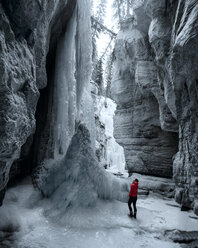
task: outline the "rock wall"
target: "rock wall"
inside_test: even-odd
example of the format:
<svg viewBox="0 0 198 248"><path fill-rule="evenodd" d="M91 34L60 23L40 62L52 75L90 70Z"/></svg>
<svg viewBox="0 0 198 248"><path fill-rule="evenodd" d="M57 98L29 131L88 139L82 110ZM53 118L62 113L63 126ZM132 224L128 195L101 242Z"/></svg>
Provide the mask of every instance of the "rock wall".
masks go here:
<svg viewBox="0 0 198 248"><path fill-rule="evenodd" d="M146 0L139 3L135 0L135 18L129 19L122 23L121 30L118 35L115 48L116 59L114 65L114 77L112 89L113 94L118 106L115 119L115 136L119 143L124 147L127 165L130 171L136 171L147 174L151 174L171 177L172 159L173 155L177 152L173 165L173 175L176 185L176 200L184 206L194 208L195 212L198 212L197 201L198 193L197 180L198 182L197 159L197 120L197 70L198 58L197 54L198 48L198 4L196 0L177 1L169 0ZM177 131L179 134L179 147L177 144Z"/></svg>
<svg viewBox="0 0 198 248"><path fill-rule="evenodd" d="M93 129L91 96L89 88L84 86L90 81L91 67L90 59L91 57L91 41L89 35L87 35L90 31L90 9L88 0L79 1L69 0L58 1L48 0L22 0L18 1L10 0L3 0L0 4L0 95L1 102L0 109L1 116L0 119L1 123L0 138L0 204L5 193L5 189L10 177L16 176L17 173L29 172L35 167L42 164L44 160L54 158L65 154L71 138L75 131L75 123L80 121L85 123L89 130ZM91 140L94 141L94 129L91 133ZM61 113L65 109L65 116L61 119ZM64 52L68 56L68 60L63 56ZM66 123L64 123L66 117Z"/></svg>
<svg viewBox="0 0 198 248"><path fill-rule="evenodd" d="M127 167L130 172L134 172L167 177L172 177L172 157L177 151L177 134L173 132L177 131L176 121L172 116L163 96L163 92L159 87L157 81L157 69L152 59L152 54L146 30L142 30L139 26L134 24L134 19L132 18L122 23L121 31L118 34L115 47L116 58L114 64L114 74L112 92L114 98L118 105L114 119L115 125L114 135L118 142L124 147ZM168 127L168 132L163 130Z"/></svg>

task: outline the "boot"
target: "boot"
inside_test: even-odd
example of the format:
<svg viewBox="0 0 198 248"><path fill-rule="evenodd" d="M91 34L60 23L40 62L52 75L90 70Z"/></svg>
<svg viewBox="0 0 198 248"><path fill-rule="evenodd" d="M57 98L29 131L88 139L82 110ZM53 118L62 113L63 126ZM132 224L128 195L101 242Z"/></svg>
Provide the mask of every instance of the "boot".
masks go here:
<svg viewBox="0 0 198 248"><path fill-rule="evenodd" d="M136 220L136 212L134 212L134 216L133 216Z"/></svg>
<svg viewBox="0 0 198 248"><path fill-rule="evenodd" d="M132 218L133 216L133 212L131 210L129 216L130 217Z"/></svg>

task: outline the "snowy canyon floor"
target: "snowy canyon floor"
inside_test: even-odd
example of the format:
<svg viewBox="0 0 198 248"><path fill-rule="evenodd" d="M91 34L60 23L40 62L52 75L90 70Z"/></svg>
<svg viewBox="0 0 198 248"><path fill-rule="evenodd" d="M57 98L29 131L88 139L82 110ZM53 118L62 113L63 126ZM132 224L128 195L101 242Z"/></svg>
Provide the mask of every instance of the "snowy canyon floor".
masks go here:
<svg viewBox="0 0 198 248"><path fill-rule="evenodd" d="M63 212L61 218L57 218L57 214L55 210L52 211L53 205L50 199L42 199L32 186L29 179L18 185L9 189L5 199L4 204L0 209L0 248L82 248L86 247L95 248L127 248L131 247L136 248L144 247L149 248L153 248L158 247L163 248L196 247L188 245L184 246L178 243L174 243L170 238L178 234L178 230L190 232L195 231L193 236L197 235L198 227L198 220L192 211L185 212L181 212L178 206L173 199L163 199L156 195L142 196L138 199L137 205L138 209L138 216L136 220L128 218L128 204L117 201L98 201L95 207L84 209L71 208L66 211L62 210Z"/></svg>

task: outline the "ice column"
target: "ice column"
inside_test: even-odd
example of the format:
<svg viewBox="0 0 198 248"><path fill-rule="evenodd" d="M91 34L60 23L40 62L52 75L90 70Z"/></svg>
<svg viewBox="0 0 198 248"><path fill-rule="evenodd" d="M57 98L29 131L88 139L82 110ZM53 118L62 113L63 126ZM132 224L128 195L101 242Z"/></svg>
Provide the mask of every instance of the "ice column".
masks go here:
<svg viewBox="0 0 198 248"><path fill-rule="evenodd" d="M75 69L76 61L75 43L76 27L77 23L76 21L77 11L75 10L71 19L68 24L67 29L65 33L60 40L57 48L56 63L55 82L54 105L55 124L54 127L55 153L55 157L60 154L64 155L67 149L75 130L76 103L76 90Z"/></svg>
<svg viewBox="0 0 198 248"><path fill-rule="evenodd" d="M72 137L75 131L75 122L84 123L90 131L92 143L92 147L94 148L95 133L94 122L94 115L93 104L90 91L91 63L91 24L90 20L91 12L90 14L91 5L90 0L78 0L76 8L71 19L69 20L66 31L59 41L57 48L56 58L54 104L53 115L54 113L54 129L53 133L55 142L54 153L55 158L65 154Z"/></svg>

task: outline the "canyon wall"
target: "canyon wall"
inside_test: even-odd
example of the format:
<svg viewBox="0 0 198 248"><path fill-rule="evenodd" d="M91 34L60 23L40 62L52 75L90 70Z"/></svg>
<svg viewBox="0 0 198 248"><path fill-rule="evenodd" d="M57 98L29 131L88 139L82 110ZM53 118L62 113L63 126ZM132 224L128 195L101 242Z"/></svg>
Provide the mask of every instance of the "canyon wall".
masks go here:
<svg viewBox="0 0 198 248"><path fill-rule="evenodd" d="M88 0L79 1L69 0L57 1L49 0L22 0L18 1L6 0L0 2L0 81L1 107L0 153L0 203L2 203L8 181L13 178L30 173L35 168L41 167L49 160L56 160L65 155L70 142L75 132L75 128L81 121L90 130L92 146L94 150L94 120L92 102L89 86L91 71L91 54L90 21L90 9Z"/></svg>
<svg viewBox="0 0 198 248"><path fill-rule="evenodd" d="M134 1L134 17L129 18L121 23L121 30L118 35L115 48L114 76L111 90L115 100L118 105L115 118L115 130L114 134L119 144L124 146L126 161L129 172L139 172L145 174L152 174L167 177L171 177L173 172L173 177L176 184L176 190L175 199L185 207L193 208L198 214L198 171L197 156L198 152L197 141L197 103L198 97L197 93L198 87L197 83L198 71L197 72L198 58L197 54L198 48L198 4L196 0L177 1L171 0L145 0L145 1Z"/></svg>

